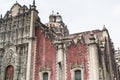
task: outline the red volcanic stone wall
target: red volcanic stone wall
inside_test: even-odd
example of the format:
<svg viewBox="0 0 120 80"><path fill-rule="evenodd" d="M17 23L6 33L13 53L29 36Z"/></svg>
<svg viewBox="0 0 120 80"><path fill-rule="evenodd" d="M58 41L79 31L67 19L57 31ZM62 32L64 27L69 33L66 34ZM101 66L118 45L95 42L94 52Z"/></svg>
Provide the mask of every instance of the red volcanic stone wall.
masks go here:
<svg viewBox="0 0 120 80"><path fill-rule="evenodd" d="M67 80L71 80L71 71L70 73L71 69L71 66L75 66L75 65L77 62L79 66L80 65L84 64L84 80L87 80L88 78L88 60L87 49L87 45L83 43L78 42L77 44L72 43L68 48L67 46Z"/></svg>
<svg viewBox="0 0 120 80"><path fill-rule="evenodd" d="M37 28L35 33L37 42L36 45L37 43L36 48L37 48L36 51L36 56L35 71L35 80L40 80L40 75L39 77L40 69L44 68L44 66L45 66L51 70L50 80L55 80L55 75L56 69L55 65L56 67L56 60L55 62L56 58L55 57L56 53L54 52L56 52L54 46L53 45L47 36L46 34L46 38L44 34L43 35L43 30L39 27L40 28Z"/></svg>

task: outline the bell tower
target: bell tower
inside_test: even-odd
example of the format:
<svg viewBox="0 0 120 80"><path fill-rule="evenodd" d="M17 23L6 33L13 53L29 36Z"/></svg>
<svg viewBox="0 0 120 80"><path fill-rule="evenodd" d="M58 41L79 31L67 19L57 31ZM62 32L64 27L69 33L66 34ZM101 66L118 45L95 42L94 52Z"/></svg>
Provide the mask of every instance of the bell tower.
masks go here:
<svg viewBox="0 0 120 80"><path fill-rule="evenodd" d="M65 36L69 35L69 32L66 25L64 23L62 19L62 17L57 11L57 14L54 14L52 11L52 13L49 17L49 22L45 25L48 27L50 27L48 28L57 34L57 35L63 37L61 36Z"/></svg>
<svg viewBox="0 0 120 80"><path fill-rule="evenodd" d="M35 0L33 0L33 4L28 7L25 5L21 5L17 2L7 11L4 17L1 16L0 19L0 80L33 80L34 76L34 72L33 67L34 69L34 63L30 63L35 61L34 51L35 47L34 45L35 43L35 25L40 22L38 22L39 17L38 16L38 11L36 9Z"/></svg>

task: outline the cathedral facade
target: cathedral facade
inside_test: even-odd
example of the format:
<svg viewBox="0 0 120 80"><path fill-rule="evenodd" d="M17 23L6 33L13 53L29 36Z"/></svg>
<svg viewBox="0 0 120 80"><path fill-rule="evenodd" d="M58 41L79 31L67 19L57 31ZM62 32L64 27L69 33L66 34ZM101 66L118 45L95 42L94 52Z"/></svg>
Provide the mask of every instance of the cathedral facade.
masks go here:
<svg viewBox="0 0 120 80"><path fill-rule="evenodd" d="M36 10L36 6L34 0L33 3L29 8L26 5L22 6L18 3L17 2L13 5L9 11L7 11L4 17L0 16L0 80L119 80L115 61L114 56L114 47L107 29L106 30L105 25L102 30L98 30L100 29L89 31L72 34L69 34L69 31L62 19L62 17L59 13L55 14L51 14L49 17L49 22L45 24L44 24L40 21L40 17L38 15L38 10Z"/></svg>

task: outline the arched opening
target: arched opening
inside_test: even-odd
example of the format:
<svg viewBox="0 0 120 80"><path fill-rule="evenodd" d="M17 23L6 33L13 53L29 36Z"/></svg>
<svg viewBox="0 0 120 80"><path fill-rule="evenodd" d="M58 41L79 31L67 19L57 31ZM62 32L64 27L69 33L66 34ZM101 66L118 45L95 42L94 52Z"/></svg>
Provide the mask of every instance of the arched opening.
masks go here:
<svg viewBox="0 0 120 80"><path fill-rule="evenodd" d="M43 74L43 80L48 80L48 73L46 72L44 73Z"/></svg>
<svg viewBox="0 0 120 80"><path fill-rule="evenodd" d="M76 70L75 73L75 80L82 80L81 77L81 71L80 70Z"/></svg>
<svg viewBox="0 0 120 80"><path fill-rule="evenodd" d="M14 67L11 65L10 65L6 68L5 75L5 80L13 80L14 74Z"/></svg>

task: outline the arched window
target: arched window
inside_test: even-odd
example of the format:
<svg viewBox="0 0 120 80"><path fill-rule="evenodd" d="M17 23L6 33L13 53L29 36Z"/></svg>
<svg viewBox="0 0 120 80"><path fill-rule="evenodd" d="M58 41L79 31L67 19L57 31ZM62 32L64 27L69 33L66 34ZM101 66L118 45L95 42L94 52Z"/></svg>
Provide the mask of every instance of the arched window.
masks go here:
<svg viewBox="0 0 120 80"><path fill-rule="evenodd" d="M48 73L46 72L44 73L43 74L43 80L48 80Z"/></svg>
<svg viewBox="0 0 120 80"><path fill-rule="evenodd" d="M14 67L11 65L9 65L6 69L5 76L5 80L13 80L14 74Z"/></svg>
<svg viewBox="0 0 120 80"><path fill-rule="evenodd" d="M76 70L74 74L75 76L75 80L81 80L81 71L80 70Z"/></svg>

